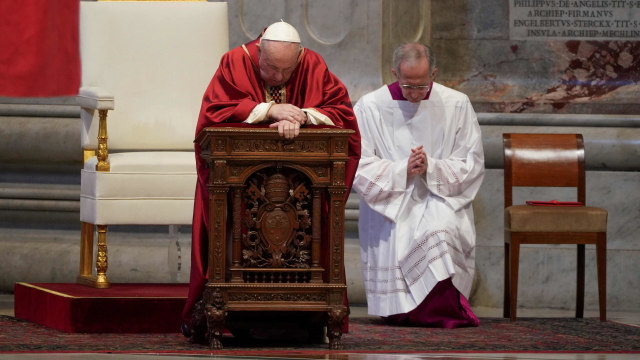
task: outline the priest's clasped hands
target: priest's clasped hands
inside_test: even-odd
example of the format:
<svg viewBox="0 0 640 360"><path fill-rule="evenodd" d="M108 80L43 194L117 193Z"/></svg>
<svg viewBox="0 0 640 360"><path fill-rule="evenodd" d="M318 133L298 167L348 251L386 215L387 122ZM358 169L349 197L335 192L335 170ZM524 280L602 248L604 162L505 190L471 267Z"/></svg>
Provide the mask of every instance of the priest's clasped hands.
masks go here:
<svg viewBox="0 0 640 360"><path fill-rule="evenodd" d="M422 145L417 148L411 149L411 154L408 160L407 174L408 178L412 177L416 175L423 174L427 171L427 161L426 154L423 149Z"/></svg>
<svg viewBox="0 0 640 360"><path fill-rule="evenodd" d="M292 139L299 135L300 127L308 121L306 113L296 106L289 104L272 104L266 116L274 122L268 126L271 128L277 128L279 135L284 137L287 139Z"/></svg>

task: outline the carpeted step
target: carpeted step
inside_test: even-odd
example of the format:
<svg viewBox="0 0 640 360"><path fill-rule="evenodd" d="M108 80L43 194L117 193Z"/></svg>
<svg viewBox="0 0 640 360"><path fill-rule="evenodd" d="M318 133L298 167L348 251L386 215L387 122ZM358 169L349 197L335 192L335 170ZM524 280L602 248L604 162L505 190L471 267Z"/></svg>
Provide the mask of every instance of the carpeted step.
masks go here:
<svg viewBox="0 0 640 360"><path fill-rule="evenodd" d="M188 284L114 284L108 289L96 289L76 284L54 283L20 283L15 284L15 317L65 332L76 333L168 333L180 331L181 319L180 315L185 303L188 290Z"/></svg>

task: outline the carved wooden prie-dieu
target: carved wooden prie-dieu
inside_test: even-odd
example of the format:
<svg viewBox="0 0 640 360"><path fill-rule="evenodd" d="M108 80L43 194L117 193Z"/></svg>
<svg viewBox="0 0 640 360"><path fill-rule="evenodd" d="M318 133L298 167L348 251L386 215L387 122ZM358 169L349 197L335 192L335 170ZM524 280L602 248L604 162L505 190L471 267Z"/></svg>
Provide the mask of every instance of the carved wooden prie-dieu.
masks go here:
<svg viewBox="0 0 640 360"><path fill-rule="evenodd" d="M332 128L302 128L299 136L292 140L282 138L275 129L250 127L211 127L202 131L196 140L203 150L201 155L209 165L210 224L209 229L209 278L200 307L201 324L192 327L205 331L204 323L206 319L206 337L212 348L221 350L223 330L231 326L231 312L253 313L258 317L265 312L321 312L320 320L326 323L330 349L341 349L342 328L349 309L344 304L345 285L343 256L344 252L344 210L347 189L345 183L345 166L348 159L348 140L351 130Z"/></svg>

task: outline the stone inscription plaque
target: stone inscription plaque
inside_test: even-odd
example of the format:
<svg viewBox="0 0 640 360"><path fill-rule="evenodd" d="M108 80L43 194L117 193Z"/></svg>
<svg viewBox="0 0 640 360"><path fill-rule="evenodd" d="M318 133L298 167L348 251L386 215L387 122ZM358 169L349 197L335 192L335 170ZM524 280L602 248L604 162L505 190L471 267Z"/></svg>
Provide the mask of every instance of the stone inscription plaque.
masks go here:
<svg viewBox="0 0 640 360"><path fill-rule="evenodd" d="M640 0L509 0L510 10L510 40L617 40L640 40Z"/></svg>

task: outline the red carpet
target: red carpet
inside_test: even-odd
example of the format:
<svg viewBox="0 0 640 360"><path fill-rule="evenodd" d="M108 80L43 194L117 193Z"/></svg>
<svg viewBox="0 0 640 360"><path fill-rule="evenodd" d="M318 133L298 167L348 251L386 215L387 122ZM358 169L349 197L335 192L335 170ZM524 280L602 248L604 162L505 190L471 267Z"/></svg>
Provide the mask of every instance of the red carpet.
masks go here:
<svg viewBox="0 0 640 360"><path fill-rule="evenodd" d="M224 350L210 350L208 346L189 343L180 333L147 334L91 333L68 333L0 314L0 359L4 353L106 353L187 354L199 355L210 359L216 355L253 356L264 358L268 356L311 357L326 359L346 359L348 353L403 353L469 352L554 353L631 353L640 355L640 328L609 321L603 322L593 318L582 319L564 318L522 318L515 322L500 318L481 318L479 327L448 329L390 326L375 318L351 318L350 333L343 335L344 351L329 350L327 344L309 343L294 336L284 340L274 340L235 338L228 334L223 337Z"/></svg>
<svg viewBox="0 0 640 360"><path fill-rule="evenodd" d="M96 289L76 284L48 283L15 283L15 317L65 332L76 333L175 333L180 331L180 315L187 297L188 284L114 284L108 289Z"/></svg>
<svg viewBox="0 0 640 360"><path fill-rule="evenodd" d="M94 289L74 284L34 284L18 283L15 287L15 317L0 316L0 353L58 352L109 353L172 353L239 356L277 354L308 354L323 355L341 353L327 349L327 345L308 342L294 337L279 341L236 338L227 333L223 339L225 350L213 351L204 345L190 344L179 332L180 313L187 296L187 284L114 284L111 289ZM481 318L479 327L448 329L394 326L386 325L380 318L350 318L350 332L343 335L344 352L383 353L450 352L537 352L640 353L640 328L609 321L601 322L593 318L580 319L566 318L520 318L514 322L500 318Z"/></svg>

